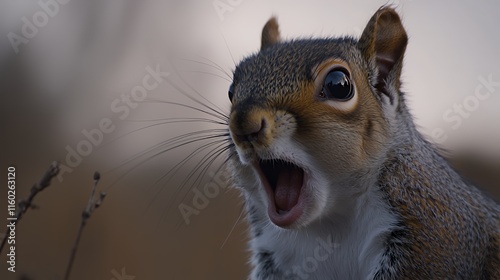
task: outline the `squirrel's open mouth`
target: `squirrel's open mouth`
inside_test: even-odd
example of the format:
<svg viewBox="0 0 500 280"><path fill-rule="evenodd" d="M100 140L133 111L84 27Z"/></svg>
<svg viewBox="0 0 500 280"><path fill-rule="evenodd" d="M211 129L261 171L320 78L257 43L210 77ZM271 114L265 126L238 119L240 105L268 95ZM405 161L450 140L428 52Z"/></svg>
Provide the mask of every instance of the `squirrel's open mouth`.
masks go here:
<svg viewBox="0 0 500 280"><path fill-rule="evenodd" d="M255 167L264 186L269 200L268 214L272 222L278 226L283 227L289 226L299 219L303 213L304 205L302 197L305 178L304 170L295 164L283 160L276 159L272 160L259 160Z"/></svg>

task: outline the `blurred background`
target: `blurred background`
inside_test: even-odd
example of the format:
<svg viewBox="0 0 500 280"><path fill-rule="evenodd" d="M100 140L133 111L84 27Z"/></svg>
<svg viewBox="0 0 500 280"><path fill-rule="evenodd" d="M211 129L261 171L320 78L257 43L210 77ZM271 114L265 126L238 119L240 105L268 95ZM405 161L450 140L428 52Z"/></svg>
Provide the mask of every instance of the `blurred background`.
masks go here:
<svg viewBox="0 0 500 280"><path fill-rule="evenodd" d="M63 279L70 253L93 182L92 175L96 169L103 175L97 189L108 194L102 206L93 213L84 230L70 279L126 279L125 274L140 279L245 279L248 272L246 222L241 216L242 203L238 192L220 183L205 201L192 200L197 190L204 190L224 161L223 144L210 137L221 133L222 125L199 120L205 117L215 121L219 115L182 93L187 93L219 112L228 113L227 90L235 63L259 49L261 28L270 16L277 15L283 38L344 36L359 36L372 14L388 1L307 1L190 0L186 1L66 0L15 1L0 0L0 68L1 180L6 181L8 166L16 166L17 199L27 197L31 186L39 180L52 161L60 161L62 169L57 179L35 198L36 209L29 210L16 228L16 273L7 272L5 249L0 258L0 279ZM449 152L451 162L471 181L479 185L496 199L500 198L500 34L500 2L492 0L470 1L422 1L400 0L391 2L401 14L410 39L405 58L403 77L410 107L422 132ZM0 196L0 220L7 222L7 189L3 187ZM185 106L194 107L211 112L211 116ZM179 208L191 211L187 218L182 215Z"/></svg>

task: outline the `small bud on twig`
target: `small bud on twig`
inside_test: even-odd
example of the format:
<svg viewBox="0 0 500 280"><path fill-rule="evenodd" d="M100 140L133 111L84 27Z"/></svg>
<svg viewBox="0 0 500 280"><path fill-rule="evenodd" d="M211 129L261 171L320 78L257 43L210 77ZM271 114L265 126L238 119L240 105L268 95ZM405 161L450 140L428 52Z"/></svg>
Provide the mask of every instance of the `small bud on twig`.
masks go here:
<svg viewBox="0 0 500 280"><path fill-rule="evenodd" d="M96 171L93 176L94 183L86 206L82 212L82 216L80 226L78 231L77 236L72 249L69 262L66 271L64 280L68 280L69 279L71 271L76 255L81 236L82 236L83 230L85 226L93 211L99 207L102 203L106 194L102 191L96 201L95 194L96 189L100 179L100 173Z"/></svg>

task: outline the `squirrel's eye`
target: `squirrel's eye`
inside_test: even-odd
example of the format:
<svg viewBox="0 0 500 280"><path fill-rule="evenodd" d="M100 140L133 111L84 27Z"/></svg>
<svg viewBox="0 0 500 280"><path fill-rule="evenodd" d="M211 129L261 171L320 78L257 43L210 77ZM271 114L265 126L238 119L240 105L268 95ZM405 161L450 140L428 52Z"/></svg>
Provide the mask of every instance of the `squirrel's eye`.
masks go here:
<svg viewBox="0 0 500 280"><path fill-rule="evenodd" d="M231 84L228 91L228 96L230 101L232 102L234 89L234 84Z"/></svg>
<svg viewBox="0 0 500 280"><path fill-rule="evenodd" d="M342 101L346 101L351 99L354 95L354 89L350 79L347 74L342 71L337 69L338 70L333 70L328 73L325 79L322 89L320 93L320 98L327 99L333 99Z"/></svg>

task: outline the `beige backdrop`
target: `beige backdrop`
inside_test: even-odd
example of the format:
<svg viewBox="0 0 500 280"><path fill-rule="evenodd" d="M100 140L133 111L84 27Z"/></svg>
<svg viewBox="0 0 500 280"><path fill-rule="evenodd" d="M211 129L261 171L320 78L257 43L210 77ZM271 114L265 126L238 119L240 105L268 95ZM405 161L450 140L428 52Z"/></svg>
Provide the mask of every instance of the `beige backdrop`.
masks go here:
<svg viewBox="0 0 500 280"><path fill-rule="evenodd" d="M237 191L219 185L219 192L186 224L178 209L181 204L193 206L193 187L203 190L210 178L208 171L197 186L195 168L217 146L210 146L188 161L172 176L156 181L206 142L197 142L160 155L130 170L140 159L116 169L124 160L156 144L187 132L221 128L221 126L187 122L146 127L157 122L137 122L143 120L174 118L198 118L204 115L183 107L148 101L135 104L127 116L116 107L126 104L121 97L130 95L149 73L147 67L171 73L170 78L177 81L179 73L206 98L226 113L228 109L227 90L229 83L223 72L232 73L235 62L258 50L261 27L270 16L277 15L284 38L348 35L358 36L373 12L388 1L252 1L248 0L134 1L61 1L0 1L0 67L1 179L5 183L8 166L15 165L17 170L17 197L25 197L53 159L67 165L68 149L76 149L86 138L82 132L95 131L103 119L109 118L115 128L114 133L103 133L103 143L91 146L90 153L35 199L37 209L29 211L17 227L16 274L7 272L5 250L0 258L0 279L62 279L92 183L92 175L95 169L103 173L99 187L108 193L103 205L91 217L84 232L72 273L72 279L118 279L114 274L124 271L137 279L244 279L248 269L244 218L239 219L242 203ZM500 68L499 1L422 1L400 0L392 2L401 13L410 38L404 69L404 90L408 93L410 106L423 133L453 152L457 168L464 170L469 178L487 187L489 192L499 198L500 144ZM148 100L165 100L200 106L180 94L163 79L158 86L146 92ZM0 221L6 221L6 188L0 188ZM25 21L39 25L24 38ZM12 45L12 34L24 37L17 50ZM489 94L483 101L474 96L478 88ZM481 81L489 79L498 84L489 88ZM458 113L457 106L468 108L463 114ZM215 171L220 159L208 169ZM192 179L182 186L184 177ZM180 67L173 71L172 61ZM126 171L127 175L112 185Z"/></svg>

